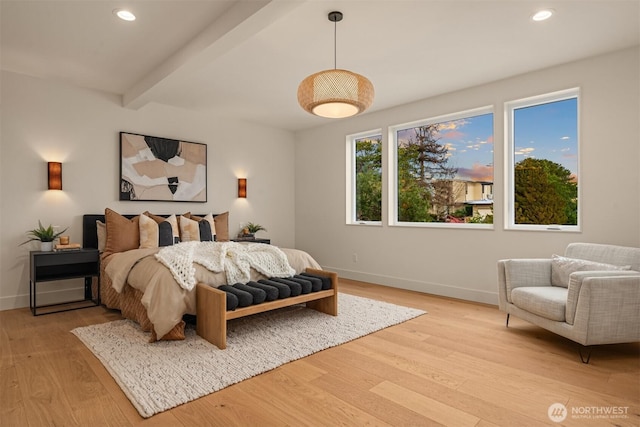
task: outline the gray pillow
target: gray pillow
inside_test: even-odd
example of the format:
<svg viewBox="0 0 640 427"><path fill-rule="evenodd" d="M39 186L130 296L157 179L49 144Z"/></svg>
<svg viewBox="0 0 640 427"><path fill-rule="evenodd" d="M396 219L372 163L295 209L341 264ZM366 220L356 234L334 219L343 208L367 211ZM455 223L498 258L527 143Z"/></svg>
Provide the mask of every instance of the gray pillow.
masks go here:
<svg viewBox="0 0 640 427"><path fill-rule="evenodd" d="M579 259L573 259L553 254L552 257L551 271L552 275L551 279L552 285L567 288L569 284L569 277L571 273L578 271L598 271L621 270L630 270L631 266L620 266Z"/></svg>

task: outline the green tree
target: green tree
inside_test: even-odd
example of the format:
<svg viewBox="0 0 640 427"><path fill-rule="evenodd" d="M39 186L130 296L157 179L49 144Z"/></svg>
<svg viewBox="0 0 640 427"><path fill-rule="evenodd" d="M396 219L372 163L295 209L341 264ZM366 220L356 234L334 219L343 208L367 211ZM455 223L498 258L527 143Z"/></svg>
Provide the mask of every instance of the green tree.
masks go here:
<svg viewBox="0 0 640 427"><path fill-rule="evenodd" d="M515 192L514 196L515 222L519 224L548 224L577 225L577 184L573 179L571 172L560 164L544 159L527 158L515 164Z"/></svg>
<svg viewBox="0 0 640 427"><path fill-rule="evenodd" d="M415 158L415 149L411 147L399 147L397 153L398 161L398 220L404 222L428 222L432 220L429 210L431 196L426 185L417 177L412 165Z"/></svg>
<svg viewBox="0 0 640 427"><path fill-rule="evenodd" d="M444 221L453 203L453 187L450 182L457 173L457 169L448 166L448 148L444 145L440 144L438 135L441 124L431 124L414 128L413 133L407 142L398 147L398 216L400 221L417 222Z"/></svg>
<svg viewBox="0 0 640 427"><path fill-rule="evenodd" d="M360 221L381 221L382 176L381 138L376 139L364 139L356 140L355 162L356 174L356 219Z"/></svg>

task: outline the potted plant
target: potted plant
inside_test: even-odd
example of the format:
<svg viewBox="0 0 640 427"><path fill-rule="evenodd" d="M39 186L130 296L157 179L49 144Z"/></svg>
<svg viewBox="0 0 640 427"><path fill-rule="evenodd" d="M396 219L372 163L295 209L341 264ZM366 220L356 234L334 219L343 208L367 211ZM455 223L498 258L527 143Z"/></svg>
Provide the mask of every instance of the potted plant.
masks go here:
<svg viewBox="0 0 640 427"><path fill-rule="evenodd" d="M38 220L39 227L35 229L28 231L27 234L31 236L29 239L21 244L22 245L32 241L41 241L41 251L51 251L53 248L53 241L65 232L67 228L61 231L56 233L51 225L45 228L42 224L40 220Z"/></svg>
<svg viewBox="0 0 640 427"><path fill-rule="evenodd" d="M244 227L242 231L242 236L245 237L254 237L257 232L262 230L264 231L268 231L264 227L259 224L251 223L253 222L248 222Z"/></svg>

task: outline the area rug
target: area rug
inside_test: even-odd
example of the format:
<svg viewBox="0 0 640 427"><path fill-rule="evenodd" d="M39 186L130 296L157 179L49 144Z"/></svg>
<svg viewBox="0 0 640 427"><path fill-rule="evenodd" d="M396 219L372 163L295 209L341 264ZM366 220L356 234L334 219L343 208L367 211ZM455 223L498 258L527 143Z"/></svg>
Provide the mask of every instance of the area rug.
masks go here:
<svg viewBox="0 0 640 427"><path fill-rule="evenodd" d="M149 333L142 332L135 322L124 320L77 328L72 331L94 354L103 364L141 415L145 418L219 390L292 361L422 315L424 311L346 294L338 294L339 316L331 316L299 305L228 321L227 349L221 350L196 335L194 327L187 327L185 341L165 341L149 343Z"/></svg>

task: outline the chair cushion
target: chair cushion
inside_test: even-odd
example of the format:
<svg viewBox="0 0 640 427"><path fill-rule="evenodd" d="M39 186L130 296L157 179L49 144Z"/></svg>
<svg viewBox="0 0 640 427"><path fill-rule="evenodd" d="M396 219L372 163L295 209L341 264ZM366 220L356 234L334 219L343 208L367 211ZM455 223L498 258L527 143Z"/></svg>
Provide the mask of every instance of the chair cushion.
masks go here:
<svg viewBox="0 0 640 427"><path fill-rule="evenodd" d="M538 287L519 287L512 290L511 296L512 303L519 308L550 320L559 321L565 321L566 305L568 289L554 286L542 286Z"/></svg>
<svg viewBox="0 0 640 427"><path fill-rule="evenodd" d="M579 259L568 258L554 254L552 257L551 274L552 272L551 281L554 286L568 287L570 274L577 271L600 271L623 270L630 270L631 265L621 266Z"/></svg>

